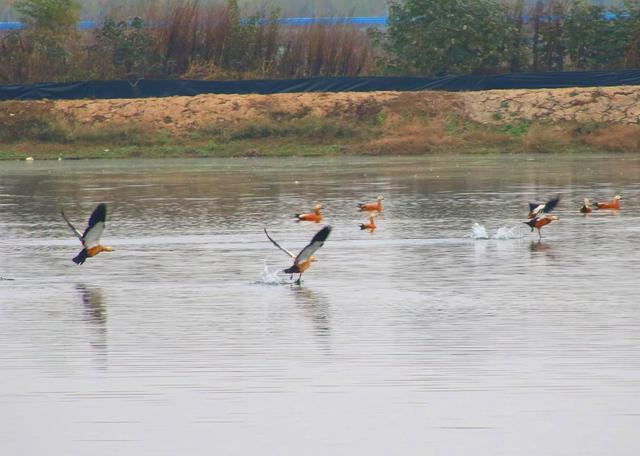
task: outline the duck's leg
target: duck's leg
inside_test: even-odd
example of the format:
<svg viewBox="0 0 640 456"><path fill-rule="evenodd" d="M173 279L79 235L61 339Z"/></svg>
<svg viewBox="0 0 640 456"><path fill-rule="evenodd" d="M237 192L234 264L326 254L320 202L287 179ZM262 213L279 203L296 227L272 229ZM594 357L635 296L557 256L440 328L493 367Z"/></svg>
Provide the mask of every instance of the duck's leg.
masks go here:
<svg viewBox="0 0 640 456"><path fill-rule="evenodd" d="M301 281L302 273L301 273L295 283L295 284L300 285L301 285Z"/></svg>

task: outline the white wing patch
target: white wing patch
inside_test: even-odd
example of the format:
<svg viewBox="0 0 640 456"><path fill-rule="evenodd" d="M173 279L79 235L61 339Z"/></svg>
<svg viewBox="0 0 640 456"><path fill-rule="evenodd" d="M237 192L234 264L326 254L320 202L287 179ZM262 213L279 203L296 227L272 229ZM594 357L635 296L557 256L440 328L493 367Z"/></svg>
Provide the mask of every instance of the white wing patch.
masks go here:
<svg viewBox="0 0 640 456"><path fill-rule="evenodd" d="M98 222L86 231L83 244L84 244L85 248L89 248L97 246L99 242L100 237L105 227L105 222Z"/></svg>

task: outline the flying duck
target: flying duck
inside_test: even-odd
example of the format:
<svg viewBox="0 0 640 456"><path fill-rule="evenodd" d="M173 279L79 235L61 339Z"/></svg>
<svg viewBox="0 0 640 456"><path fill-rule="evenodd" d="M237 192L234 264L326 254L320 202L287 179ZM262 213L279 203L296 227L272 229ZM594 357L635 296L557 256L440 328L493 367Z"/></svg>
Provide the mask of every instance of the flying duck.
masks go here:
<svg viewBox="0 0 640 456"><path fill-rule="evenodd" d="M115 250L114 247L104 246L99 243L100 237L105 227L107 208L106 203L101 203L93 211L89 219L87 227L83 233L76 229L66 216L63 209L61 215L71 230L78 238L82 242L83 248L77 256L72 259L73 262L79 265L84 263L87 258L93 257L102 252L111 252Z"/></svg>
<svg viewBox="0 0 640 456"><path fill-rule="evenodd" d="M299 285L301 280L302 275L310 266L312 262L317 261L313 255L324 243L328 237L331 231L331 226L327 225L317 232L313 237L309 244L300 251L297 256L288 250L279 245L275 240L271 238L265 227L264 231L267 237L276 247L284 252L295 261L292 266L282 271L292 275L298 272L299 276L298 279L295 283Z"/></svg>

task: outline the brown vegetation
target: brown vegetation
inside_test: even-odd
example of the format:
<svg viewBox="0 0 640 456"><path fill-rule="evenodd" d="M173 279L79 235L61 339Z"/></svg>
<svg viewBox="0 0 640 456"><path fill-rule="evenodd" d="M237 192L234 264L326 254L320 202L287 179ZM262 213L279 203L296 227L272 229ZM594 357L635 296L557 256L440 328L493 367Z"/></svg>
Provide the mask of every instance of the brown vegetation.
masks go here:
<svg viewBox="0 0 640 456"><path fill-rule="evenodd" d="M40 101L0 103L0 151L15 151L5 157L32 155L34 150L47 149L47 154L93 156L195 156L321 154L331 153L416 154L453 151L554 153L572 150L599 150L633 152L640 150L640 128L634 102L640 93L640 88L620 87L594 89L522 90L455 93L434 92L320 93L303 93L268 95L206 95L149 99ZM94 152L76 153L84 148Z"/></svg>

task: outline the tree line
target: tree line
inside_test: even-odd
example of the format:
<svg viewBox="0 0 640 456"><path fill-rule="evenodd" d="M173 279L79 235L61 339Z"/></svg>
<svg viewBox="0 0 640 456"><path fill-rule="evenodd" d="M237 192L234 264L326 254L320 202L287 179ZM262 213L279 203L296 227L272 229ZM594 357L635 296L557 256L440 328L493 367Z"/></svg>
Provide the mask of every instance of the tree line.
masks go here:
<svg viewBox="0 0 640 456"><path fill-rule="evenodd" d="M638 67L640 63L640 0L627 0L619 7L606 7L579 0L540 0L533 4L524 0L412 0L390 2L388 28L367 30L348 24L317 24L301 27L287 27L275 21L283 15L279 9L267 8L250 12L240 7L237 0L229 0L224 4L186 0L148 3L148 8L135 16L122 15L115 11L102 19L96 29L80 31L75 27L81 13L77 0L18 0L14 6L27 28L0 33L0 83L29 83L47 81L99 80L131 78L253 79L327 76L482 74L534 71L605 70Z"/></svg>

